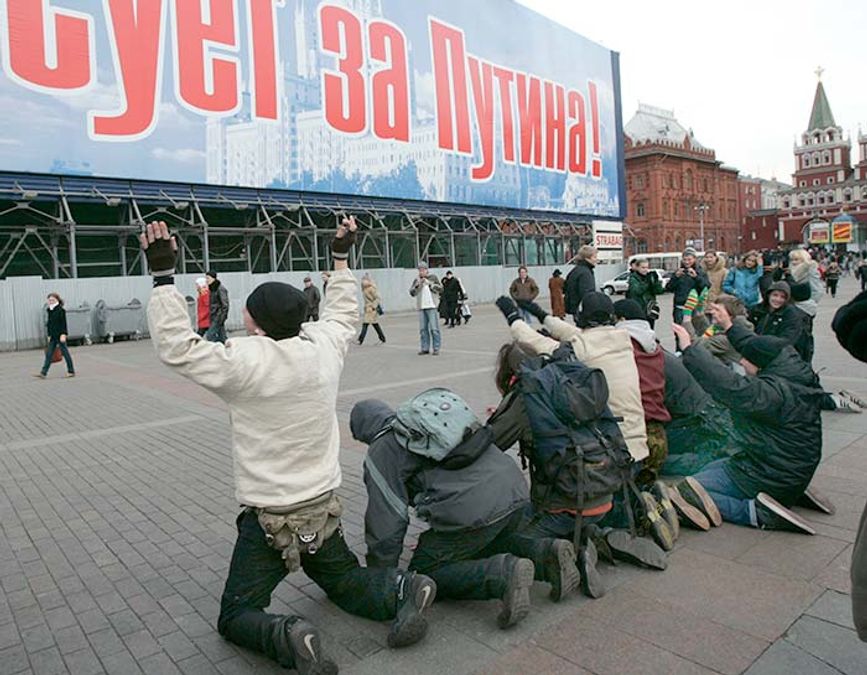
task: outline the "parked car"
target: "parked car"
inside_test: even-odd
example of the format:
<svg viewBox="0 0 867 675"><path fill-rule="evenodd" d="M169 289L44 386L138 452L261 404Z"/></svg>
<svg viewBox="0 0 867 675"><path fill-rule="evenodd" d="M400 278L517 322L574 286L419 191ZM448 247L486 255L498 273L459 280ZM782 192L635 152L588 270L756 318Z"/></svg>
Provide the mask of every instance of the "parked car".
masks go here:
<svg viewBox="0 0 867 675"><path fill-rule="evenodd" d="M630 272L626 271L618 275L604 284L601 290L608 295L621 294L625 294L628 289L628 280ZM671 278L672 273L661 269L652 269L651 271L656 272L664 288L666 288Z"/></svg>

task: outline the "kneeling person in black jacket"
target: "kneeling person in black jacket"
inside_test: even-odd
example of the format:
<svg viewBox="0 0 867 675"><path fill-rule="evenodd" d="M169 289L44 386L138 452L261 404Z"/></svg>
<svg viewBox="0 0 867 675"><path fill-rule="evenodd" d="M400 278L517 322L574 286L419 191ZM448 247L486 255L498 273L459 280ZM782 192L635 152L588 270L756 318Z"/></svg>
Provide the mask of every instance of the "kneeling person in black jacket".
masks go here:
<svg viewBox="0 0 867 675"><path fill-rule="evenodd" d="M529 498L527 484L517 464L494 445L491 431L485 427L464 435L464 440L440 462L410 451L404 437L391 428L397 414L383 401L365 400L353 406L350 423L353 438L370 445L364 464L364 479L369 496L364 525L369 567L396 565L401 554L411 506L430 527L420 537L409 567L427 574L437 582L437 599L502 599L503 606L497 620L502 629L517 623L529 614L529 588L534 578L552 584L551 597L556 601L579 586L580 579L571 542L520 535Z"/></svg>

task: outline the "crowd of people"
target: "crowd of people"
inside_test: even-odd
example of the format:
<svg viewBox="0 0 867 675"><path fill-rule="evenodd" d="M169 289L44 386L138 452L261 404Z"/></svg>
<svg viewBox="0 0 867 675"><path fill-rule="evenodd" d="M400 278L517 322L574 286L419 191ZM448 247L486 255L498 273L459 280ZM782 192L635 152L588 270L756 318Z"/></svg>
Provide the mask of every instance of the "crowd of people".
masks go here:
<svg viewBox="0 0 867 675"><path fill-rule="evenodd" d="M363 317L360 335L356 279L346 263L358 229L352 217L344 219L331 245L334 268L324 279L321 295L307 276L303 290L278 281L260 284L246 299L242 312L247 337L225 341L228 295L212 271L199 284L196 330L191 327L185 299L173 286L177 245L163 222L149 224L140 241L154 279L147 320L156 351L163 363L222 398L230 409L238 532L216 626L224 638L304 673L337 673L337 665L324 653L317 628L302 617L266 613L274 588L288 574L302 569L343 611L389 624L388 645L395 649L420 641L427 632L426 611L436 599L499 600L496 623L503 630L522 621L530 612L530 587L536 580L547 584L555 603L578 591L594 599L606 593L599 559L663 570L683 526L706 531L725 521L748 527L814 534L814 526L791 507L800 506L832 514L834 506L810 485L822 455L822 410L860 412L867 403L850 392L826 392L812 367L814 322L825 284L844 274L846 261L815 259L810 251L748 253L729 266L722 255L686 249L667 286L641 257L632 262L626 299L616 301L595 289L596 250L583 246L566 278L557 269L549 281L551 312L537 304L540 290L525 266L496 304L508 325L492 376L502 399L481 420L458 394L440 387L422 392L394 408L376 399L357 402L350 413L350 434L368 447L362 470L368 498L364 522L366 565L347 547L341 527L339 432L336 407L340 377L350 342L363 343L371 325L383 343L381 295L369 274L362 278ZM440 317L450 329L469 319L466 288L450 270L441 279L422 262L409 290L419 314L420 355L441 353ZM867 359L867 297L864 292L840 311L833 325L841 344L857 358ZM661 293L672 293L675 350L664 349L655 331ZM60 297L52 294L49 312L51 347L60 347L71 375ZM867 576L852 566L857 627L867 638ZM407 565L400 563L411 512L427 524ZM867 559L867 512L854 554ZM517 447L520 464L505 452Z"/></svg>

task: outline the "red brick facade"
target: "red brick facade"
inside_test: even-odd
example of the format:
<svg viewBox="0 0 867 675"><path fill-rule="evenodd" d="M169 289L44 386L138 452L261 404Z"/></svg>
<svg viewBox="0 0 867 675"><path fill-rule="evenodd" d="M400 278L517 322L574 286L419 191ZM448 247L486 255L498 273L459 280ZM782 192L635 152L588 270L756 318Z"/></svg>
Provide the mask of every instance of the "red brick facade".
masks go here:
<svg viewBox="0 0 867 675"><path fill-rule="evenodd" d="M633 138L627 125L625 142L628 212L624 234L624 242L628 253L681 251L690 242L701 240L701 212L704 216L705 247L729 252L736 247L739 229L738 170L724 166L716 160L714 151L698 145L690 132L681 140L674 138Z"/></svg>

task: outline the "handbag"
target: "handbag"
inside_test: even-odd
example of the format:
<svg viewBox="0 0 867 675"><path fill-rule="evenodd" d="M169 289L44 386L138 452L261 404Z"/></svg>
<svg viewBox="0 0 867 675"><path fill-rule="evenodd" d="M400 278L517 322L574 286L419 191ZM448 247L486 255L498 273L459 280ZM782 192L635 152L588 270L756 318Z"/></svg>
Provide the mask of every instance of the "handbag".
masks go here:
<svg viewBox="0 0 867 675"><path fill-rule="evenodd" d="M60 347L56 347L52 354L51 359L51 363L57 363L61 361L63 357L62 358L62 353Z"/></svg>
<svg viewBox="0 0 867 675"><path fill-rule="evenodd" d="M654 321L658 320L660 315L660 306L656 300L651 300L647 305L646 310L646 314L649 320Z"/></svg>
<svg viewBox="0 0 867 675"><path fill-rule="evenodd" d="M381 305L382 304L378 304L376 308L376 311L377 315L381 315L380 316L384 314L384 311Z"/></svg>

